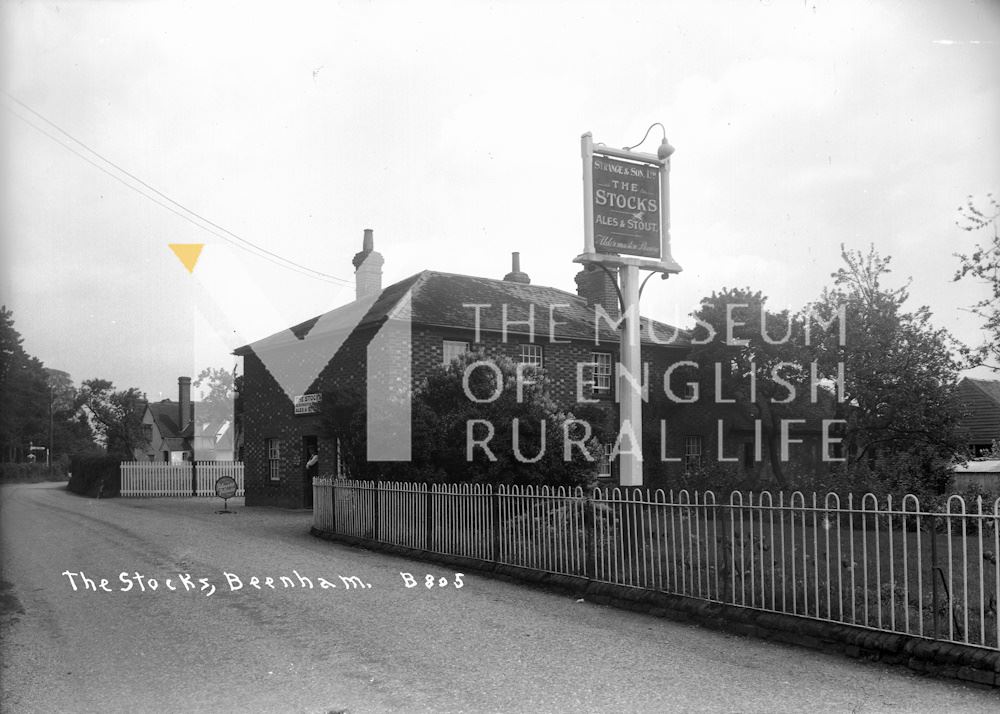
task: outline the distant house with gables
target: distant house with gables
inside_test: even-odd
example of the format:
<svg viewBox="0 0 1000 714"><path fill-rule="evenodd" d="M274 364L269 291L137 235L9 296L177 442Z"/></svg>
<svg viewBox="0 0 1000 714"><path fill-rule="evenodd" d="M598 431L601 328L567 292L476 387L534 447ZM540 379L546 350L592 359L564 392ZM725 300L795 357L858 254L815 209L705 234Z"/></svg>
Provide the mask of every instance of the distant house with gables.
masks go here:
<svg viewBox="0 0 1000 714"><path fill-rule="evenodd" d="M233 436L232 419L212 421L197 419L198 403L192 401L190 396L191 378L182 376L178 380L178 401L164 400L146 403L142 418L142 427L145 446L135 451L136 460L176 463L194 460L233 460Z"/></svg>

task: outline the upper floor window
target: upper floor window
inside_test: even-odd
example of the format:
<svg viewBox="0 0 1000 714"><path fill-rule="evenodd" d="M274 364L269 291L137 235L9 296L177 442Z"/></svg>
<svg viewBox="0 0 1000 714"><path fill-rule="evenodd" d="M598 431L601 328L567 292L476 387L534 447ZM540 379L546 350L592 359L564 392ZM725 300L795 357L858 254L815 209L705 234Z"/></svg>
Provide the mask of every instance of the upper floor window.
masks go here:
<svg viewBox="0 0 1000 714"><path fill-rule="evenodd" d="M521 343L520 360L521 363L533 365L539 367L543 367L543 350L542 346L528 343Z"/></svg>
<svg viewBox="0 0 1000 714"><path fill-rule="evenodd" d="M443 361L443 366L448 366L454 360L469 352L469 343L464 341L460 341L444 340L442 345Z"/></svg>
<svg viewBox="0 0 1000 714"><path fill-rule="evenodd" d="M608 393L611 391L613 370L612 359L612 354L605 352L591 352L591 359L593 366L593 391L596 393Z"/></svg>

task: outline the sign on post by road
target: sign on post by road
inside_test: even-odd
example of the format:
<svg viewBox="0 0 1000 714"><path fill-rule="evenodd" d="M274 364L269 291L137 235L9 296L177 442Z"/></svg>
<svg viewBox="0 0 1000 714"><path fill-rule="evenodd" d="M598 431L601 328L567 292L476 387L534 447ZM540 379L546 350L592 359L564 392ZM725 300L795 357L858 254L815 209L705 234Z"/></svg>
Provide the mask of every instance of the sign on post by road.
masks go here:
<svg viewBox="0 0 1000 714"><path fill-rule="evenodd" d="M589 132L580 137L583 163L584 210L584 251L574 261L589 264L601 264L607 267L629 265L666 274L680 273L682 269L671 255L669 182L670 160L673 149L664 138L655 155L628 149L617 149L601 144L595 144Z"/></svg>
<svg viewBox="0 0 1000 714"><path fill-rule="evenodd" d="M235 513L228 509L228 499L236 495L238 487L236 480L230 476L220 476L215 483L215 490L218 497L224 499L224 509L216 511L216 513Z"/></svg>
<svg viewBox="0 0 1000 714"><path fill-rule="evenodd" d="M682 271L671 255L669 185L670 158L674 150L667 141L664 130L663 139L655 154L634 151L637 146L618 149L595 143L589 131L581 137L584 198L584 251L573 260L606 272L618 291L622 310L618 385L620 428L612 455L620 458L619 481L621 486L643 486L641 442L642 424L642 395L625 376L641 374L640 323L638 306L641 289L639 270L648 270L668 276Z"/></svg>

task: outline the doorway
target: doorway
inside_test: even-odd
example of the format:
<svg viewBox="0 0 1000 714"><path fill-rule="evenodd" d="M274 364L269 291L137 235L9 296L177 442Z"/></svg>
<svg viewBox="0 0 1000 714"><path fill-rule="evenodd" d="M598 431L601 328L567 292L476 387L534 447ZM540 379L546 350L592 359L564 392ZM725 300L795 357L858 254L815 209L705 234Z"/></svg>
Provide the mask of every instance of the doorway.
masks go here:
<svg viewBox="0 0 1000 714"><path fill-rule="evenodd" d="M313 506L313 479L319 475L319 462L318 437L314 435L307 435L302 437L302 460L304 472L303 476L304 486L304 507L311 509Z"/></svg>

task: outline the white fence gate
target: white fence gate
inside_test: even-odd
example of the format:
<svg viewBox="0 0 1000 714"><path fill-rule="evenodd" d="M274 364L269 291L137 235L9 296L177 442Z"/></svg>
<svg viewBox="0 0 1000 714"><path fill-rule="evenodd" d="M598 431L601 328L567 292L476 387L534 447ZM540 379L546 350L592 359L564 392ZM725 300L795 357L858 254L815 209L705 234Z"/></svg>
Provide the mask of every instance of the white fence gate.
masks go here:
<svg viewBox="0 0 1000 714"><path fill-rule="evenodd" d="M121 479L121 497L186 496L192 496L192 464L188 462L177 464L162 462L145 462L136 461L120 463ZM215 496L215 481L222 476L231 476L237 483L236 497L244 496L244 466L242 462L228 461L198 461L194 465L196 481L194 493L198 496Z"/></svg>

